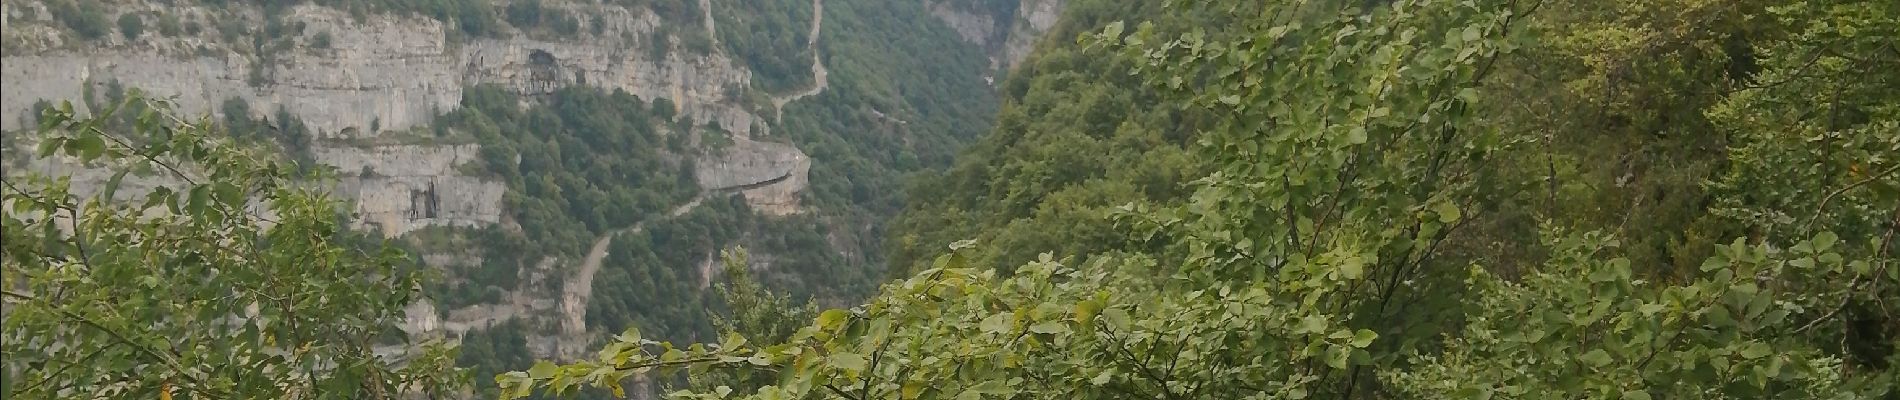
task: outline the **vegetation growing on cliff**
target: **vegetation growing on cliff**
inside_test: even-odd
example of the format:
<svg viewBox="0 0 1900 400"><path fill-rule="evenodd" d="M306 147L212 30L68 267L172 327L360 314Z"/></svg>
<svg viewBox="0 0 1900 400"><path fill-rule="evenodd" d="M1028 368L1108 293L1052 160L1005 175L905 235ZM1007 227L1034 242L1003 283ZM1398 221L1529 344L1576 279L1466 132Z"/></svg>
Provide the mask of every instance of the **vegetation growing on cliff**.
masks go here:
<svg viewBox="0 0 1900 400"><path fill-rule="evenodd" d="M69 178L9 175L0 199L6 212L0 233L0 264L4 278L5 321L0 333L7 398L395 398L405 393L439 396L456 392L467 383L452 367L453 354L438 346L414 350L404 362L376 356L377 346L410 346L398 329L404 307L417 297L422 274L399 253L344 230L334 214L339 204L320 191L292 179L304 175L266 151L228 141L209 121L176 119L168 109L132 92L87 117L77 116L68 102L42 115L38 156L55 155L108 166L116 174L101 187L78 194ZM131 202L113 200L126 174L160 173L185 184L156 187Z"/></svg>

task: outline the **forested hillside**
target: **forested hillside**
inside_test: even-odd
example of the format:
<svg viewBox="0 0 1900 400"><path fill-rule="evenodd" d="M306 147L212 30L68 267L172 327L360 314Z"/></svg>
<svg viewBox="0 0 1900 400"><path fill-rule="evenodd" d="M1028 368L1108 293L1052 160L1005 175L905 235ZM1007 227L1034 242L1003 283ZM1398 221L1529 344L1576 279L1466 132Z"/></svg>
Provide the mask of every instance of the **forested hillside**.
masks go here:
<svg viewBox="0 0 1900 400"><path fill-rule="evenodd" d="M150 193L189 193L203 181L192 166L203 154L166 155L147 147L172 130L203 130L196 138L260 157L240 168L296 165L294 169L245 183L312 185L310 205L331 204L342 213L311 230L348 239L311 245L329 252L380 248L379 235L407 254L388 261L416 280L368 287L401 297L376 303L375 318L339 323L376 332L363 342L332 344L341 353L401 354L435 342L448 351L413 356L452 362L475 380L451 397L494 397L493 376L540 358L575 359L615 332L637 325L668 341L715 339L715 317L726 314L718 254L742 246L749 254L750 275L786 298L837 306L862 301L884 277L884 225L903 205L902 182L913 171L948 165L955 151L988 129L995 105L984 49L964 42L917 3L847 0L434 1L197 1L25 0L5 5L6 177L14 195L69 200L31 177L71 178L72 211L95 208L77 198L100 198L100 208L135 216ZM54 263L8 263L9 287L32 288L6 304L66 305L68 281L38 280ZM50 135L98 133L104 155L33 151L68 144L29 132L44 122ZM58 226L20 203L8 203L8 244L26 246L25 225ZM72 319L16 319L9 313L7 341L27 343ZM161 378L146 386L85 392L108 397L189 385ZM241 335L212 327L180 345L213 346ZM62 397L59 387L9 386L8 395ZM277 399L278 393L206 387L199 393ZM121 104L171 120L135 124L140 112L106 113ZM180 335L167 327L121 333L139 339ZM62 358L58 350L23 344L7 355L47 350L47 360ZM33 234L95 246L93 239L32 230ZM276 192L245 186L236 192L258 199ZM25 374L23 362L7 364L9 383ZM8 247L7 254L42 254L45 248ZM218 223L242 224L238 215L224 215ZM318 390L289 384L274 390Z"/></svg>
<svg viewBox="0 0 1900 400"><path fill-rule="evenodd" d="M1889 2L1677 1L1465 1L1237 3L1197 1L1139 4L1076 0L1055 35L1080 36L1076 43L1050 41L1005 83L997 126L946 171L918 177L891 237L894 281L863 306L825 311L790 335L736 331L720 345L679 349L629 332L588 362L543 365L499 378L509 393L613 384L621 376L682 368L749 371L778 378L701 386L682 396L762 398L1889 398L1895 394L1900 322L1889 306L1900 300L1893 236L1900 224L1900 31L1900 11Z"/></svg>

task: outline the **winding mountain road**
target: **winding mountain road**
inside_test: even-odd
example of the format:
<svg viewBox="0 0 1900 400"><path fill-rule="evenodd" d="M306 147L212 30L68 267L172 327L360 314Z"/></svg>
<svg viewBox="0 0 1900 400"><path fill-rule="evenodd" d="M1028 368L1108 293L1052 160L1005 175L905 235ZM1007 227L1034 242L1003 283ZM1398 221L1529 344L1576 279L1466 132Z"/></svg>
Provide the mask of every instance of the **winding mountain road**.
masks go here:
<svg viewBox="0 0 1900 400"><path fill-rule="evenodd" d="M584 258L579 268L563 285L562 305L563 317L562 329L564 334L585 334L584 319L588 302L591 297L593 279L602 264L614 237L623 234L641 232L648 220L644 220L625 228L608 232L596 240ZM665 218L670 219L686 214L699 206L707 198L707 194L701 194L690 201L674 208L666 214ZM712 195L724 194L716 192Z"/></svg>
<svg viewBox="0 0 1900 400"><path fill-rule="evenodd" d="M774 122L782 118L782 110L784 105L792 101L819 94L828 88L828 71L822 61L817 47L823 20L824 8L823 0L813 0L813 19L808 38L807 45L812 56L812 69L814 77L814 83L811 87L801 91L782 96L773 96L772 100L774 107L775 115Z"/></svg>

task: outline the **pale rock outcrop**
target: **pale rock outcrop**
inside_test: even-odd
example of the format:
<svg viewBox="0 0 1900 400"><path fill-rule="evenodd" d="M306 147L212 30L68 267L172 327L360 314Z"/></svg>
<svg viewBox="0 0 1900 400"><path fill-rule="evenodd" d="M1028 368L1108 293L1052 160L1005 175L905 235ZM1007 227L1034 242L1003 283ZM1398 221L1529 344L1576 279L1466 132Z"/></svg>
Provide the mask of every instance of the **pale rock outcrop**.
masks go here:
<svg viewBox="0 0 1900 400"><path fill-rule="evenodd" d="M966 11L943 1L928 1L926 5L928 11L935 17L944 22L958 34L960 38L967 42L975 44L987 44L994 40L994 36L998 30L996 21L990 16Z"/></svg>
<svg viewBox="0 0 1900 400"><path fill-rule="evenodd" d="M967 11L951 3L965 0L926 0L925 4L929 12L958 33L959 37L968 42L985 46L991 50L992 69L1011 70L1029 55L1035 45L1059 20L1068 0L1020 0L1013 21L997 21L994 16Z"/></svg>
<svg viewBox="0 0 1900 400"><path fill-rule="evenodd" d="M798 212L798 195L807 185L810 158L795 147L787 144L757 141L736 137L734 143L719 153L701 157L697 162L695 178L704 190L713 191L738 190L744 195L749 205L759 212L770 215L784 215Z"/></svg>
<svg viewBox="0 0 1900 400"><path fill-rule="evenodd" d="M57 31L43 32L46 49L8 52L1 68L0 129L13 130L28 125L25 116L36 101L79 100L85 84L101 85L114 80L162 97L174 97L181 112L213 114L226 98L245 99L259 114L285 108L323 137L374 137L382 130L400 130L428 123L436 114L457 109L464 87L485 83L500 84L524 94L543 94L559 87L578 84L625 91L647 100L666 98L674 102L682 116L743 135L758 125L758 118L729 100L729 89L750 87L750 72L722 55L687 55L671 51L662 59L650 59L649 43L632 43L623 38L645 37L661 22L647 10L595 5L584 12L603 16L603 35L576 42L547 42L519 35L508 39L473 39L459 45L448 41L445 25L423 17L371 14L359 23L340 10L306 4L295 8L284 18L305 24L304 32L325 32L332 36L329 48L299 48L277 54L277 60L261 68L256 60L200 37L144 38L138 43L87 49L63 49ZM23 23L7 18L9 26Z"/></svg>
<svg viewBox="0 0 1900 400"><path fill-rule="evenodd" d="M438 332L441 328L441 321L433 304L428 299L421 299L404 308L405 317L403 331L413 336L420 336Z"/></svg>
<svg viewBox="0 0 1900 400"><path fill-rule="evenodd" d="M1068 0L1021 0L1018 10L1016 23L1012 25L1010 32L1003 45L1001 56L1004 69L1012 69L1029 55L1035 45L1058 21Z"/></svg>
<svg viewBox="0 0 1900 400"><path fill-rule="evenodd" d="M456 170L460 165L475 160L479 153L479 145L430 146L418 145L390 145L365 148L351 147L320 147L316 151L317 162L337 168L339 176L335 191L342 198L354 199L352 229L376 228L387 237L394 237L428 226L480 227L499 222L502 213L501 199L506 187L500 182L460 175Z"/></svg>

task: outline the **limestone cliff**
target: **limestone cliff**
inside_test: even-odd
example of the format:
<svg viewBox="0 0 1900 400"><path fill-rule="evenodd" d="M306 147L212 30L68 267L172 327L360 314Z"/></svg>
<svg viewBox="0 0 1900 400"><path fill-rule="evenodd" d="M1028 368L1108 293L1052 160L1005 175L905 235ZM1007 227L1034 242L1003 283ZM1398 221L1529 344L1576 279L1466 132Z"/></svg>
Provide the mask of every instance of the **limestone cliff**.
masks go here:
<svg viewBox="0 0 1900 400"><path fill-rule="evenodd" d="M340 173L335 192L343 198L354 199L353 229L375 229L392 238L423 227L437 226L479 227L499 222L502 214L500 200L505 190L503 183L458 174L455 168L475 159L480 149L475 145L424 146L420 145L390 145L366 148L352 147L319 147L315 156L319 163L335 167Z"/></svg>
<svg viewBox="0 0 1900 400"><path fill-rule="evenodd" d="M809 185L806 181L810 165L810 158L791 145L736 138L734 144L717 153L697 159L695 178L702 188L708 191L740 190L754 210L767 215L786 215L798 212L798 195Z"/></svg>
<svg viewBox="0 0 1900 400"><path fill-rule="evenodd" d="M0 66L5 92L0 101L0 130L19 129L33 102L82 98L85 86L115 81L161 96L174 96L180 110L190 113L212 113L224 99L242 98L262 113L284 107L324 137L373 137L385 130L399 130L428 123L433 116L457 108L464 87L485 83L500 84L526 94L542 93L571 84L625 90L646 100L670 99L683 115L703 124L716 124L730 132L750 132L758 118L730 100L731 91L748 87L752 74L719 53L699 55L648 49L662 44L644 42L661 22L648 10L599 5L575 5L590 15L602 15L602 34L581 42L541 41L520 34L507 39L452 39L441 22L425 18L369 14L359 22L343 11L312 5L297 6L284 17L288 24L302 27L303 36L325 35L328 47L298 46L261 57L258 49L224 43L209 32L173 37L146 34L133 41L109 35L103 42L80 46L54 26L44 6L33 0L6 3L6 62ZM215 18L261 19L254 10L225 15L193 4L163 11L208 25ZM153 4L115 6L120 13L155 9ZM24 9L38 9L30 19Z"/></svg>
<svg viewBox="0 0 1900 400"><path fill-rule="evenodd" d="M1016 16L1016 22L1012 24L1008 35L1002 45L1001 59L1005 68L1013 68L1030 54L1036 42L1057 23L1068 0L1021 0Z"/></svg>
<svg viewBox="0 0 1900 400"><path fill-rule="evenodd" d="M926 5L930 13L953 29L964 41L990 48L991 68L1006 71L1012 69L1028 55L1038 40L1056 24L1068 0L1019 0L1012 15L993 15L986 12L996 10L978 10L966 0L926 0Z"/></svg>
<svg viewBox="0 0 1900 400"><path fill-rule="evenodd" d="M335 140L375 141L385 133L427 124L434 116L458 107L463 88L478 84L498 84L524 94L543 94L564 86L581 85L623 90L646 100L668 99L682 117L745 137L765 123L738 103L734 93L750 86L751 73L721 54L689 54L654 39L663 22L649 10L587 3L561 4L575 12L599 16L600 30L585 40L546 40L519 33L506 39L456 39L440 21L421 17L374 14L359 16L320 6L298 5L282 17L287 25L298 26L300 46L266 55L264 49L230 43L210 29L170 37L148 33L129 40L114 34L86 43L59 28L44 4L36 0L0 3L6 50L0 76L0 131L29 127L35 102L69 100L84 110L84 98L112 82L173 100L180 111L190 114L216 114L226 99L243 99L260 118L281 108L306 123L319 138L316 159L343 172L337 193L356 201L356 227L374 227L393 237L425 226L479 226L499 221L501 184L456 174L453 165L473 159L475 146L436 148L431 145L363 147ZM211 8L187 2L169 6L146 2L113 5L114 15L163 13L193 24L209 26L230 18L261 26L261 9L240 7ZM790 213L803 186L782 185L747 193L763 209ZM796 148L781 146L758 150L803 158ZM321 34L324 45L310 44Z"/></svg>

